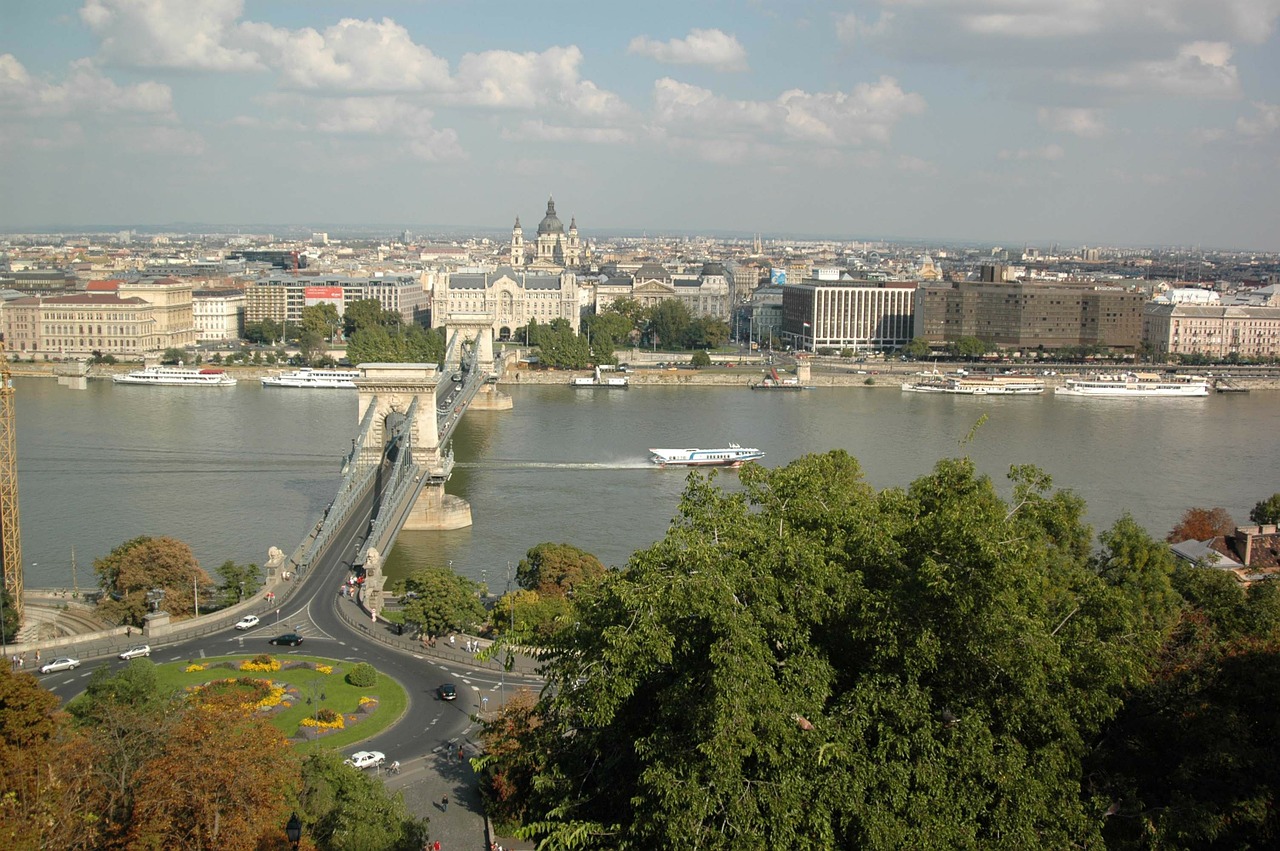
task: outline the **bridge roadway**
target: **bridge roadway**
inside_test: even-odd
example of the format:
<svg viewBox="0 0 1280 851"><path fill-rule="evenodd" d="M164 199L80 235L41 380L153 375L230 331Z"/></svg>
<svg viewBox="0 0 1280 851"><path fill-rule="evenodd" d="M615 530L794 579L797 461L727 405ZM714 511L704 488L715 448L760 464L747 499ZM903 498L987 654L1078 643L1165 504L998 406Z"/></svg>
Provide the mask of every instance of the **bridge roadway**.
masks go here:
<svg viewBox="0 0 1280 851"><path fill-rule="evenodd" d="M370 520L374 497L371 489L342 526L334 541L282 600L278 616L273 610L260 612L262 623L254 629L239 632L231 628L162 646L152 645L152 659L157 662L175 662L232 654L317 655L352 663L366 661L399 682L409 694L407 711L395 725L343 751L378 750L402 764L400 775L382 775L390 788L403 792L412 812L431 819L431 839L440 839L444 848L487 847L480 801L470 765L456 760L459 745L468 757L478 755L476 714L482 711L482 698L490 711L499 708L506 695L523 686L537 689L542 682L534 677L501 673L496 663L482 664L457 651L428 655L370 640L348 624L362 613L339 593ZM89 676L101 666L118 669L125 664L114 657L84 653L80 669L41 676L42 684L66 702L82 692ZM288 649L267 644L270 637L293 630L305 637L302 646ZM457 684L458 699L449 703L435 699L435 689L446 681ZM453 805L444 812L438 802L447 795ZM350 607L340 614L339 606Z"/></svg>

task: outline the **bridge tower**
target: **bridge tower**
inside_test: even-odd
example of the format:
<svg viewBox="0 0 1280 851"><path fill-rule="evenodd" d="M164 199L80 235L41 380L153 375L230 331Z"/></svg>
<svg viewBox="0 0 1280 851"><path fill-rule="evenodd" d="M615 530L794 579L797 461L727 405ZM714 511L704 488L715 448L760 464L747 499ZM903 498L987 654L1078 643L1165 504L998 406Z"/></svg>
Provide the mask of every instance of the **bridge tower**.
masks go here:
<svg viewBox="0 0 1280 851"><path fill-rule="evenodd" d="M357 421L362 422L371 405L376 407L373 422L359 451L363 460L377 464L384 447L388 428L407 415L415 397L419 400L410 429L413 458L427 480L403 528L407 530L447 530L471 526L470 504L460 498L445 493L444 486L452 471L452 456L443 452L439 442L436 400L436 387L440 377L435 364L413 363L361 363L362 377L356 380L359 396Z"/></svg>
<svg viewBox="0 0 1280 851"><path fill-rule="evenodd" d="M460 343L474 345L476 354L476 369L486 376L497 375L494 350L493 316L486 314L467 314L451 313L445 321L446 334L457 334ZM487 382L476 395L471 404L473 410L512 410L513 401L509 394L499 392L493 384ZM461 362L462 346L449 346L445 369L456 370Z"/></svg>

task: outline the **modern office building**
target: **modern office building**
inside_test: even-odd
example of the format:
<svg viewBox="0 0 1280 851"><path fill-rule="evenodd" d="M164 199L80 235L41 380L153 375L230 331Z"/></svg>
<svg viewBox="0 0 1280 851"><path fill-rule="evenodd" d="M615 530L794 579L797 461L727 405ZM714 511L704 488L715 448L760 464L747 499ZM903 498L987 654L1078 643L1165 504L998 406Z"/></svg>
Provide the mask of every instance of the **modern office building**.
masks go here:
<svg viewBox="0 0 1280 851"><path fill-rule="evenodd" d="M424 323L431 298L417 277L410 275L381 275L356 277L341 275L300 275L281 273L260 278L245 289L245 322L269 320L286 325L301 323L303 308L320 301L340 302L338 313L343 314L342 306L356 300L374 299L386 310L399 313L405 323ZM342 296L333 298L339 290Z"/></svg>
<svg viewBox="0 0 1280 851"><path fill-rule="evenodd" d="M796 283L786 283L783 287L781 339L798 349L816 351L824 349L891 350L905 345L912 339L914 303L916 284L912 282L875 282L864 280L823 281L809 279Z"/></svg>
<svg viewBox="0 0 1280 851"><path fill-rule="evenodd" d="M963 337L973 337L995 346L1020 349L1057 349L1085 345L1097 345L1117 349L1136 349L1142 339L1142 309L1147 300L1145 293L1128 291L1117 287L1092 284L1076 285L989 281L968 281L949 285L921 286L915 301L914 335L934 344L952 343Z"/></svg>

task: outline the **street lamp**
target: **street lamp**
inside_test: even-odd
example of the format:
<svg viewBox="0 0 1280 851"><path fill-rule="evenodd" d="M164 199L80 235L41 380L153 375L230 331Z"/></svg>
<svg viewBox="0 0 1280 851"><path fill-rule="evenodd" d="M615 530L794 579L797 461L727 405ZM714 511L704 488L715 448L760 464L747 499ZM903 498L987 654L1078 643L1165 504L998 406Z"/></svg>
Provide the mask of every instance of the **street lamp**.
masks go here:
<svg viewBox="0 0 1280 851"><path fill-rule="evenodd" d="M286 836L293 849L298 849L300 842L302 827L301 822L295 810L292 814L285 828Z"/></svg>

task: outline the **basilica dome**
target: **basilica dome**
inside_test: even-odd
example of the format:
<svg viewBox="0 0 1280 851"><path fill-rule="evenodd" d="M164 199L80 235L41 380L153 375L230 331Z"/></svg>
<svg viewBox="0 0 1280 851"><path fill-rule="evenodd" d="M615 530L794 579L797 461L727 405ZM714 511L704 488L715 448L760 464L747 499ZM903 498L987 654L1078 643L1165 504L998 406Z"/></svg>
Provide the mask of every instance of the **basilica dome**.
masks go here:
<svg viewBox="0 0 1280 851"><path fill-rule="evenodd" d="M539 224L537 230L538 235L564 234L565 230L563 225L556 214L554 200L549 198L547 206L546 214Z"/></svg>

